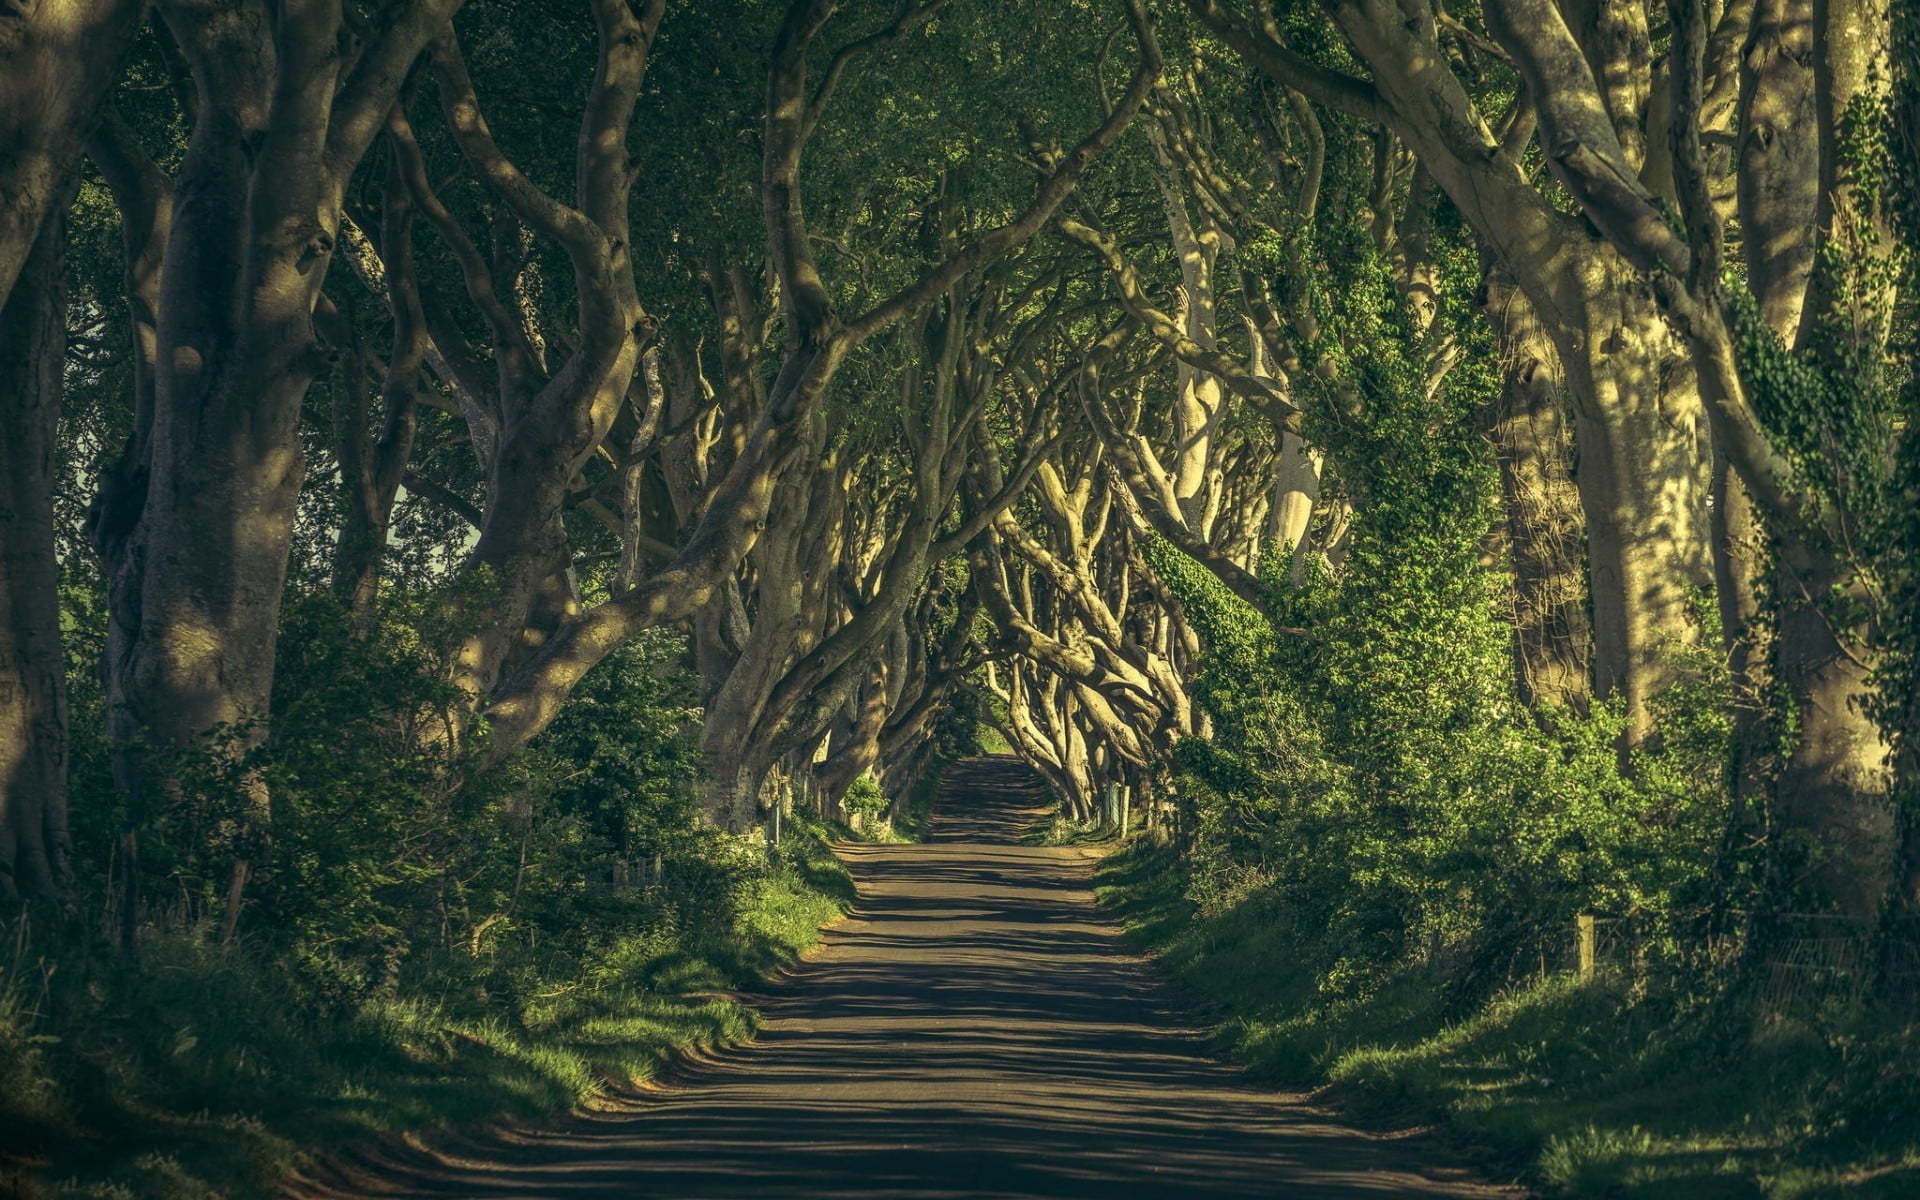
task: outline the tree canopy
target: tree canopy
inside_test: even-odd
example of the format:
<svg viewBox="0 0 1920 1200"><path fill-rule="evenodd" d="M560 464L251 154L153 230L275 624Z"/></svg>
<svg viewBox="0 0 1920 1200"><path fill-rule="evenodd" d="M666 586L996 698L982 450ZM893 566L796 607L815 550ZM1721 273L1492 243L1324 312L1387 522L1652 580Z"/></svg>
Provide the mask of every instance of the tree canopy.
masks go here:
<svg viewBox="0 0 1920 1200"><path fill-rule="evenodd" d="M1483 0L1478 4L1232 0L299 0L76 0L0 12L0 897L136 963L143 946L246 941L301 971L302 1004L353 1006L443 977L592 970L619 933L721 912L727 886L773 868L739 839L796 810L827 823L909 812L945 766L987 738L1030 763L1075 822L1111 820L1120 796L1176 853L1185 891L1202 908L1263 896L1329 994L1358 994L1414 963L1437 969L1465 1012L1561 950L1577 913L1630 920L1646 966L1742 996L1800 917L1836 921L1866 997L1911 993L1920 905L1920 395L1913 368L1919 64L1908 7L1879 0Z"/></svg>

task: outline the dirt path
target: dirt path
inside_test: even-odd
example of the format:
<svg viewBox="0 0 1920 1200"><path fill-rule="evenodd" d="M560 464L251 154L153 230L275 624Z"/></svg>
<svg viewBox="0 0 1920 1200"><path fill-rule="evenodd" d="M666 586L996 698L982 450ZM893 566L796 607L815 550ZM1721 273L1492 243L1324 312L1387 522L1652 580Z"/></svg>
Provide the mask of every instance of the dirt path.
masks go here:
<svg viewBox="0 0 1920 1200"><path fill-rule="evenodd" d="M372 1173L340 1167L317 1196L884 1198L1264 1196L1325 1200L1508 1196L1447 1165L1424 1137L1370 1134L1341 1126L1297 1099L1248 1086L1233 1068L1208 1057L1177 990L1129 948L1094 903L1083 852L1017 845L1018 832L1036 815L1004 762L966 765L927 845L849 848L846 852L861 893L856 914L829 932L821 951L765 996L763 1035L611 1110L381 1163Z"/></svg>

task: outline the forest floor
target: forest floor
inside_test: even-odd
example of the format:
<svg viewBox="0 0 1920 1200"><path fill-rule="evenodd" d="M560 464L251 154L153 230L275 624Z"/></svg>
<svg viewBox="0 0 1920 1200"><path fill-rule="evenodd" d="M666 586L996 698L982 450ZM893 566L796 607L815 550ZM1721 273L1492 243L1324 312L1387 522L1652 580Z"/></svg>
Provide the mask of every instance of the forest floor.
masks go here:
<svg viewBox="0 0 1920 1200"><path fill-rule="evenodd" d="M1509 1197L1423 1131L1357 1129L1300 1096L1262 1089L1207 1052L1204 1018L1192 996L1131 947L1093 899L1091 851L1019 844L1040 813L1023 768L998 759L958 767L924 844L841 847L860 894L854 909L801 964L751 998L763 1018L757 1040L685 1064L665 1081L609 1099L567 1119L319 1162L288 1187L298 1197L392 1196L959 1197L1267 1196L1348 1200L1382 1196Z"/></svg>

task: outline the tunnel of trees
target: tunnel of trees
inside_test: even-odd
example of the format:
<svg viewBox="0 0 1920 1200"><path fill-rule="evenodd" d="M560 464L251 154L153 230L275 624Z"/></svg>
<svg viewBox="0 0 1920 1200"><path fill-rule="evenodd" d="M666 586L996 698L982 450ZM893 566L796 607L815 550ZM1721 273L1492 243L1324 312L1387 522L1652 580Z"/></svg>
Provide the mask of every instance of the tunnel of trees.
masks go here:
<svg viewBox="0 0 1920 1200"><path fill-rule="evenodd" d="M1911 249L1920 218L1920 39L1906 0L1277 0L155 0L32 0L0 10L0 889L16 928L0 985L0 1070L21 1154L72 1127L137 1127L103 1093L247 1075L245 1037L209 1056L195 1006L274 1014L272 1039L324 1022L443 1022L417 1039L451 1055L486 1020L536 1030L645 992L664 947L742 941L742 922L817 924L829 861L768 833L911 816L948 764L993 741L1030 763L1074 823L1110 822L1118 794L1201 912L1252 906L1329 996L1420 971L1463 1016L1522 979L1566 966L1583 913L1632 931L1636 1002L1679 990L1748 1028L1784 948L1845 983L1847 1004L1908 1010L1920 984L1920 465Z"/></svg>

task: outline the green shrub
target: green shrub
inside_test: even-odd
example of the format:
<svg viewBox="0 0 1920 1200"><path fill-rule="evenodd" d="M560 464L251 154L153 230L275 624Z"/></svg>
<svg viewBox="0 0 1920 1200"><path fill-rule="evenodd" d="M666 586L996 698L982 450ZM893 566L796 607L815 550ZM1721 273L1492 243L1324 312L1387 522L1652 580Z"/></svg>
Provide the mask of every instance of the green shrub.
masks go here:
<svg viewBox="0 0 1920 1200"><path fill-rule="evenodd" d="M659 629L623 647L584 680L564 714L526 750L492 772L473 773L462 749L418 735L448 704L444 653L460 632L440 596L395 588L374 631L362 637L325 596L298 596L285 610L272 741L238 757L222 753L245 731L227 730L166 764L181 784L143 812L128 812L110 786L98 687L79 672L97 633L85 604L70 605L76 660L75 822L83 904L64 924L16 924L0 953L0 1166L50 1160L47 1176L77 1194L191 1196L258 1191L307 1144L508 1114L531 1116L567 1106L611 1079L644 1078L674 1047L740 1038L752 1030L751 1012L710 993L740 985L796 955L852 896L851 884L810 823L796 822L776 856L697 822L699 707L683 635ZM115 893L105 868L126 825L138 833L143 904L137 958L107 937ZM244 852L257 865L233 943L218 945L222 892L231 858ZM247 842L227 836L246 777L265 778L273 801L270 825Z"/></svg>
<svg viewBox="0 0 1920 1200"><path fill-rule="evenodd" d="M854 781L842 798L841 805L856 830L865 829L877 823L889 805L889 800L882 790L879 782L869 775L864 775Z"/></svg>

